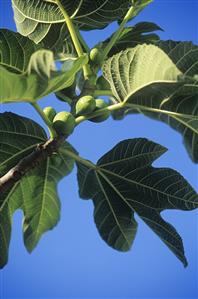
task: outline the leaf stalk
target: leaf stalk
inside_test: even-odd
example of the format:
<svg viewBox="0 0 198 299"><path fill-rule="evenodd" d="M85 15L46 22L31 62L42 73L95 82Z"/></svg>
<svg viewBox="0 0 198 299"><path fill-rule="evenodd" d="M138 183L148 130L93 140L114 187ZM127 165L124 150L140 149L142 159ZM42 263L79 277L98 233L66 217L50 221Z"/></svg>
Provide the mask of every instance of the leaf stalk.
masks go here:
<svg viewBox="0 0 198 299"><path fill-rule="evenodd" d="M84 165L90 168L95 169L96 167L96 165L90 161L83 158L73 152L70 151L66 149L65 148L64 152L67 156Z"/></svg>
<svg viewBox="0 0 198 299"><path fill-rule="evenodd" d="M76 118L76 126L80 124L82 122L101 115L105 112L107 111L111 111L109 112L120 109L124 107L124 103L122 102L120 103L114 104L107 107L94 112L91 114L84 116L80 116Z"/></svg>
<svg viewBox="0 0 198 299"><path fill-rule="evenodd" d="M109 42L105 48L103 52L103 60L105 60L105 59L109 53L112 48L120 37L124 29L127 22L132 18L134 11L134 6L131 6L121 23L119 28L118 29L113 35Z"/></svg>
<svg viewBox="0 0 198 299"><path fill-rule="evenodd" d="M57 134L52 125L52 124L43 111L37 103L31 103L32 106L37 112L43 120L46 125L47 125L50 135L51 138L53 138L57 137Z"/></svg>
<svg viewBox="0 0 198 299"><path fill-rule="evenodd" d="M93 94L95 97L102 96L113 96L113 94L111 90L95 90Z"/></svg>
<svg viewBox="0 0 198 299"><path fill-rule="evenodd" d="M77 31L76 33L75 27L71 19L67 13L63 5L60 0L55 0L57 5L62 13L64 17L67 27L74 45L77 53L79 57L83 56L84 53L80 42L78 36ZM90 79L88 78L92 76L92 72L88 64L87 64L83 66L83 71L85 79ZM80 31L79 34L80 36Z"/></svg>

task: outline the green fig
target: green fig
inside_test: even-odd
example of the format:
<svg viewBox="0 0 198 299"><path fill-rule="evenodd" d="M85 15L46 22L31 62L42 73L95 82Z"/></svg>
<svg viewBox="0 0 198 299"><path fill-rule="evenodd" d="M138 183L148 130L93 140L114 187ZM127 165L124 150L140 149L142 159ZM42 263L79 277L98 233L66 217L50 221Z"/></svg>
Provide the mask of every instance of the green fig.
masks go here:
<svg viewBox="0 0 198 299"><path fill-rule="evenodd" d="M90 121L95 122L99 122L97 123L105 121L110 115L110 111L107 110L105 111L100 115L90 119ZM108 105L104 100L100 99L96 99L96 106L95 111L97 111L105 108L109 106Z"/></svg>
<svg viewBox="0 0 198 299"><path fill-rule="evenodd" d="M89 57L90 55L90 60L96 64L100 65L99 64L101 63L102 59L102 52L101 50L97 48L93 48L90 52Z"/></svg>
<svg viewBox="0 0 198 299"><path fill-rule="evenodd" d="M57 113L53 120L53 127L58 134L59 135L64 135L68 136L73 132L75 125L75 120L74 116L71 113L64 111Z"/></svg>
<svg viewBox="0 0 198 299"><path fill-rule="evenodd" d="M50 119L51 123L56 115L56 113L55 109L49 106L50 107L45 107L43 111L46 116L48 119L49 121Z"/></svg>
<svg viewBox="0 0 198 299"><path fill-rule="evenodd" d="M95 110L96 106L96 104L95 99L91 96L87 96L89 95L85 96L84 96L79 99L76 104L76 114L79 115L87 115L91 113Z"/></svg>
<svg viewBox="0 0 198 299"><path fill-rule="evenodd" d="M194 79L198 81L198 75L197 74L193 76Z"/></svg>

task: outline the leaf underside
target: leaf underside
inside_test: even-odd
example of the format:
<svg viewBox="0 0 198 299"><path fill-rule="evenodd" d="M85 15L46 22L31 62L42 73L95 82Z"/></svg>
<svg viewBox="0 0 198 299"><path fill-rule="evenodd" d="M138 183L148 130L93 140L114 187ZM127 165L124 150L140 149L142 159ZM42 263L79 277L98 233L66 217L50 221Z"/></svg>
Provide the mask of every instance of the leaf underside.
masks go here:
<svg viewBox="0 0 198 299"><path fill-rule="evenodd" d="M55 66L54 56L51 51L42 49L27 38L19 34L3 28L0 32L0 41L1 45L0 54L0 87L1 91L0 96L0 103L21 101L30 102L34 102L43 97L51 93L65 88L71 86L75 78L75 74L81 69L88 59L86 54L77 59L73 59L69 69L66 72L57 70Z"/></svg>
<svg viewBox="0 0 198 299"><path fill-rule="evenodd" d="M194 77L198 72L198 47L189 42L178 42L167 41L158 43L158 46L154 45L139 45L134 48L128 49L113 56L106 61L103 67L104 78L109 82L113 93L118 102L125 102L126 107L123 111L119 118L134 111L138 111L154 118L159 119L169 124L183 135L185 144L191 157L194 162L198 162L198 82Z"/></svg>
<svg viewBox="0 0 198 299"><path fill-rule="evenodd" d="M184 252L182 240L178 233L169 223L164 220L160 214L163 210L168 209L191 210L197 208L198 204L198 196L194 190L182 176L174 170L166 168L155 168L150 165L167 150L165 148L146 139L139 138L122 141L100 159L95 166L91 167L86 166L82 163L78 162L78 171L79 193L81 197L87 199L92 198L94 205L94 217L96 225L101 236L106 243L117 250L124 251L129 250L133 243L137 230L137 223L134 217L134 213L140 216L143 220L161 239L185 266L187 266L187 261Z"/></svg>
<svg viewBox="0 0 198 299"><path fill-rule="evenodd" d="M114 21L121 20L128 10L128 9L131 4L131 0L120 0L116 1L108 0L101 0L97 1L87 0L75 0L73 1L69 0L63 0L62 3L67 13L72 19L74 23L84 30L99 29L105 27ZM31 24L32 29L25 29L30 31L35 32L35 30L39 30L38 26L49 24L55 24L64 23L64 18L60 10L58 9L56 4L45 1L39 0L34 0L30 2L29 0L12 0L13 7L15 15L15 19L19 28L24 26L24 22ZM32 20L36 23L31 23L30 20ZM109 13L111 10L111 14Z"/></svg>
<svg viewBox="0 0 198 299"><path fill-rule="evenodd" d="M29 0L12 0L12 4L14 12L14 17L17 29L21 34L30 38L36 43L40 43L46 48L53 50L57 55L63 59L70 54L74 54L75 52L68 33L63 15L55 3L53 3L41 0L35 0L30 2ZM79 29L83 30L98 29L106 27L111 22L121 19L128 9L130 1L129 0L109 1L103 0L97 1L85 0L87 1L74 0L76 1L64 0L62 3L66 11L73 21L75 25L79 27ZM111 16L109 15L109 11L111 11Z"/></svg>
<svg viewBox="0 0 198 299"><path fill-rule="evenodd" d="M14 13L14 17L17 29L21 34L30 38L36 43L39 43L43 46L54 51L60 59L64 60L70 54L74 54L75 52L68 34L64 18L57 4L52 1L35 0L31 1L27 0L12 0L12 5ZM115 1L109 0L101 0L97 1L87 0L63 0L61 3L75 25L81 30L103 29L111 23L115 21L120 22L123 18L131 5L134 7L134 11L133 18L153 0L130 1L132 0L119 0Z"/></svg>

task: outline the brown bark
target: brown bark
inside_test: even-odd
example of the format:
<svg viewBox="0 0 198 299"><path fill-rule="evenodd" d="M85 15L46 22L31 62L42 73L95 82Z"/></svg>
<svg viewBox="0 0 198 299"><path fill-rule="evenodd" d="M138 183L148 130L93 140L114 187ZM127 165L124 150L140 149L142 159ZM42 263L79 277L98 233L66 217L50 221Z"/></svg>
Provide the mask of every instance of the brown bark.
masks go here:
<svg viewBox="0 0 198 299"><path fill-rule="evenodd" d="M63 144L64 140L64 138L54 138L56 139L51 139L42 144L38 144L34 151L22 159L11 169L3 176L0 179L0 195L6 191L10 188L17 182L22 179L23 176L29 171L40 165L40 163L50 156L55 152L57 152L58 148Z"/></svg>

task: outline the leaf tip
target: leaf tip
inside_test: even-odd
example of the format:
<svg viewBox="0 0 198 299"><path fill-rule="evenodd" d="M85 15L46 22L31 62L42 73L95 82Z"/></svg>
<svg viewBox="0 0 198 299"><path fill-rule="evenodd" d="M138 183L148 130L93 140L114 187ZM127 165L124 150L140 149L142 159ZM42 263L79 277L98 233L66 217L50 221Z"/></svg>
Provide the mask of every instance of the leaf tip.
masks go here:
<svg viewBox="0 0 198 299"><path fill-rule="evenodd" d="M0 261L0 270L4 270L2 269L7 265L7 261L5 262Z"/></svg>
<svg viewBox="0 0 198 299"><path fill-rule="evenodd" d="M188 262L186 257L184 256L182 263L183 263L184 268L187 268L188 266Z"/></svg>

